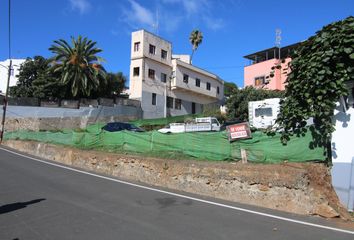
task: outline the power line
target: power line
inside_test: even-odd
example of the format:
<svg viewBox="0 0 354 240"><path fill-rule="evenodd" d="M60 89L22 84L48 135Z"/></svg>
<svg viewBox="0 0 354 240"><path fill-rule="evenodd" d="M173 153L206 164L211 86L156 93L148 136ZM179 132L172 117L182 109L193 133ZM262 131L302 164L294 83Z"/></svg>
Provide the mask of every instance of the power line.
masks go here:
<svg viewBox="0 0 354 240"><path fill-rule="evenodd" d="M9 3L8 12L8 49L9 59L11 59L11 0L9 0L8 3Z"/></svg>
<svg viewBox="0 0 354 240"><path fill-rule="evenodd" d="M243 68L244 66L245 65L239 66L241 65L236 65L232 66L222 66L208 67L200 67L203 69L223 69L238 68Z"/></svg>

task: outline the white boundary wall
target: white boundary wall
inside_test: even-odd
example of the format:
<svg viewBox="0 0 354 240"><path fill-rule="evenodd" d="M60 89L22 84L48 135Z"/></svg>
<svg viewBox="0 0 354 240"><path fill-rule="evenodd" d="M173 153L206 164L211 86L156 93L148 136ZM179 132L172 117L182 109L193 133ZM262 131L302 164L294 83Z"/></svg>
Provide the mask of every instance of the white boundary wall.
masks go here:
<svg viewBox="0 0 354 240"><path fill-rule="evenodd" d="M332 135L332 160L333 166L331 171L332 173L332 183L339 198L342 204L347 207L349 211L354 211L354 110L353 106L349 106L349 107L345 112L344 110L343 103L337 103L337 107L334 114L334 119L336 131ZM349 98L352 102L353 96L349 96Z"/></svg>

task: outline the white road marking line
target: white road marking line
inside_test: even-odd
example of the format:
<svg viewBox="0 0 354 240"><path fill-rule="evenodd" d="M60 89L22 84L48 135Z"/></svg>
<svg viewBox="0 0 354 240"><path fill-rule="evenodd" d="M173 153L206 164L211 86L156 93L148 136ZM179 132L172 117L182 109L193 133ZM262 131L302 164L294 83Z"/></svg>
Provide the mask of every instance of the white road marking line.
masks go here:
<svg viewBox="0 0 354 240"><path fill-rule="evenodd" d="M309 226L335 231L354 235L354 231L351 231L327 226L298 220L293 219L279 216L265 213L247 209L219 203L188 196L154 188L132 183L125 181L116 179L109 177L99 175L65 166L54 163L49 162L36 158L28 156L0 147L3 150L19 156L33 160L39 162L50 165L65 169L84 174L116 182L148 190L166 194L182 198L217 206L235 210L249 213L262 216L271 218L285 221L304 225Z"/></svg>

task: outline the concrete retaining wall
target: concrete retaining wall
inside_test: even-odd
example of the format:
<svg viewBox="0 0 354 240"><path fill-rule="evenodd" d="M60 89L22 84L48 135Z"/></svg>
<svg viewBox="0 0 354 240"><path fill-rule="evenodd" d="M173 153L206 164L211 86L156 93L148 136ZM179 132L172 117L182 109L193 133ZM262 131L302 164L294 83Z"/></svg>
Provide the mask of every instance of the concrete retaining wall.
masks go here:
<svg viewBox="0 0 354 240"><path fill-rule="evenodd" d="M122 121L127 121L139 119L142 113L140 107L119 105L114 107L98 106L97 108L89 107L80 107L79 109L61 108L40 107L18 106L8 106L7 111L5 129L7 131L11 131L21 129L26 129L35 131L44 130L54 130L68 128L72 129L77 128L85 128L87 125L99 122Z"/></svg>
<svg viewBox="0 0 354 240"><path fill-rule="evenodd" d="M147 158L139 156L132 156L96 151L90 151L30 141L18 141L10 140L3 143L8 146L24 152L55 161L88 170L106 174L132 181L138 181L154 185L237 202L249 204L301 214L315 214L327 217L336 217L351 218L340 204L331 184L331 178L327 167L320 163L282 164L265 165L259 164L247 164L224 162L182 161Z"/></svg>

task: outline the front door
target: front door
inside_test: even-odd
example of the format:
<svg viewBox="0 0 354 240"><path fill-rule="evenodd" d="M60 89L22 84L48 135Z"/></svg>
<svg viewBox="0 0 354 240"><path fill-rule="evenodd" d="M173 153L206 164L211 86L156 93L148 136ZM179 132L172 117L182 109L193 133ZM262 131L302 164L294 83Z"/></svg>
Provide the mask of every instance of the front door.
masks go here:
<svg viewBox="0 0 354 240"><path fill-rule="evenodd" d="M196 105L193 101L192 103L192 114L195 114L196 112Z"/></svg>

